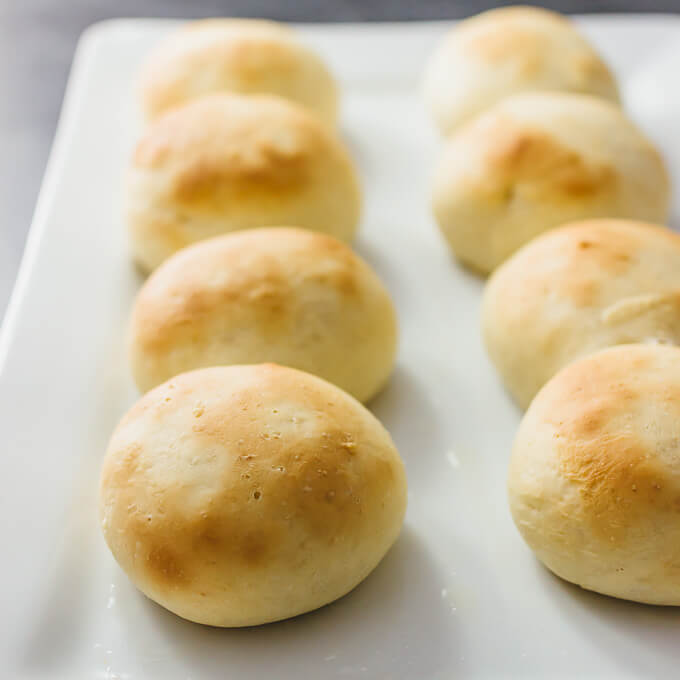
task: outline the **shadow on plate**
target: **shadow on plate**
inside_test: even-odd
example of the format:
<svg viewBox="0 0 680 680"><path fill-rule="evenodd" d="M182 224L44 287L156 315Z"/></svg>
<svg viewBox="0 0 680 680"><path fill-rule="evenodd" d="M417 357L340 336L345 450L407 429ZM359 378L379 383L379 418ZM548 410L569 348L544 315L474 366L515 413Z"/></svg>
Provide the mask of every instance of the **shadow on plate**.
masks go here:
<svg viewBox="0 0 680 680"><path fill-rule="evenodd" d="M443 457L447 444L442 433L443 429L437 421L436 411L424 383L403 366L397 365L386 387L369 403L368 407L389 431L406 465L410 489L423 482L422 477L437 474L438 466L428 462L438 462Z"/></svg>
<svg viewBox="0 0 680 680"><path fill-rule="evenodd" d="M160 628L176 654L177 669L196 677L227 677L250 678L275 677L279 680L309 678L347 677L398 678L431 677L450 665L456 642L455 620L441 594L442 577L422 542L413 531L405 527L399 540L380 565L364 582L343 598L314 612L285 621L252 628L222 629L205 627L182 620L149 601L144 609L149 615L148 625Z"/></svg>
<svg viewBox="0 0 680 680"><path fill-rule="evenodd" d="M46 578L44 596L34 598L34 603L41 608L36 617L38 623L29 636L22 654L25 667L45 677L55 677L70 667L74 659L82 652L83 640L88 636L91 610L90 586L94 578L94 544L98 538L92 512L82 512L82 506L77 508L71 506L66 510L64 520L59 524L63 531L58 549L42 565L43 574ZM40 594L41 584L36 584L36 594ZM78 486L72 494L78 499Z"/></svg>
<svg viewBox="0 0 680 680"><path fill-rule="evenodd" d="M354 163L356 169L359 173L367 164L371 159L370 154L367 153L365 142L361 139L361 135L356 132L353 126L349 124L347 120L341 118L340 122L339 133L340 138ZM364 180L361 184L365 184Z"/></svg>
<svg viewBox="0 0 680 680"><path fill-rule="evenodd" d="M677 667L678 655L678 640L680 636L680 610L676 607L654 606L622 600L583 589L558 577L537 562L536 568L543 572L542 580L548 580L551 588L559 597L556 603L561 617L570 620L576 630L581 631L587 643L596 646L600 652L605 652L620 666L622 675L634 677L669 677L668 669Z"/></svg>
<svg viewBox="0 0 680 680"><path fill-rule="evenodd" d="M412 288L408 279L404 274L403 266L392 258L389 253L376 246L361 230L353 246L359 256L363 258L375 271L387 288L395 303L399 302L408 301L411 297L416 298L416 292Z"/></svg>

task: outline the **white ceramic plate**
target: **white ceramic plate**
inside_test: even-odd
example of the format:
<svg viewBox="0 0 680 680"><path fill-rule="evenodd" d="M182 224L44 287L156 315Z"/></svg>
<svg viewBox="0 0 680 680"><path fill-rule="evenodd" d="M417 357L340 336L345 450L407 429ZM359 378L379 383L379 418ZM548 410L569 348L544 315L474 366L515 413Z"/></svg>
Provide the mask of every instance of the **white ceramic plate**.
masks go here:
<svg viewBox="0 0 680 680"><path fill-rule="evenodd" d="M97 473L110 431L135 397L122 344L126 320L139 280L128 261L121 215L120 177L136 133L131 84L142 55L173 25L162 21L113 21L89 29L79 47L59 129L20 274L0 340L0 534L2 538L0 674L8 678L178 680L261 678L585 678L678 677L680 611L625 603L588 593L555 579L536 563L515 530L506 507L505 466L519 414L502 390L486 358L477 332L481 282L463 271L449 257L428 213L428 179L440 145L421 106L417 86L424 59L447 26L440 24L306 26L302 37L323 54L343 82L343 130L364 175L366 205L358 249L378 269L396 299L402 328L399 362L390 384L371 407L391 431L406 462L410 484L409 511L401 539L377 570L349 596L312 614L257 629L213 630L180 620L139 595L117 567L100 537L96 515ZM628 108L664 148L672 168L680 169L680 101L676 85L680 59L680 22L672 17L620 17L583 19L583 27L614 66L624 85Z"/></svg>

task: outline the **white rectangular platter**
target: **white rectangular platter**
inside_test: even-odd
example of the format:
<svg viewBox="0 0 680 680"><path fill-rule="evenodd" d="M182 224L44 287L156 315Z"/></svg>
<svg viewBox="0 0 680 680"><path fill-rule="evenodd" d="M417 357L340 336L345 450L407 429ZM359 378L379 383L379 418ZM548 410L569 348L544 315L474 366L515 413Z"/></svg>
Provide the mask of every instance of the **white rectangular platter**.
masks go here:
<svg viewBox="0 0 680 680"><path fill-rule="evenodd" d="M428 182L440 145L419 100L418 83L424 60L447 26L443 24L304 26L300 35L331 64L343 86L342 131L360 167L365 191L365 208L358 250L375 266L394 296L400 317L401 341L398 364L389 386L370 406L392 433L406 463L410 485L408 517L401 539L376 571L349 596L312 614L256 629L218 630L185 623L139 595L117 567L100 537L96 514L98 469L111 429L136 396L126 365L123 340L127 316L140 280L129 263L121 214L121 176L136 133L132 81L144 53L172 26L172 22L119 20L88 29L78 49L62 117L21 271L0 339L0 534L2 542L0 666L2 678L155 680L346 678L677 678L680 659L680 611L631 604L591 594L557 580L537 564L517 533L506 508L505 475L510 447L520 414L504 393L484 354L477 328L481 281L461 270L449 256L428 212ZM583 18L580 23L621 77L628 110L660 144L676 177L680 169L680 92L676 89L680 58L680 21L677 17L615 17Z"/></svg>

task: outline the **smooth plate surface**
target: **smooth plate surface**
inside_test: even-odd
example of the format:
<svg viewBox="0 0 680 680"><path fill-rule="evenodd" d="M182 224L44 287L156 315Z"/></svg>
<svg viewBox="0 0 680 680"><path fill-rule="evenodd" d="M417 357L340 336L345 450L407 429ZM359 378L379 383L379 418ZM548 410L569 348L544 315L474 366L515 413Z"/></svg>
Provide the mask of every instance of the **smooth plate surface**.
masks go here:
<svg viewBox="0 0 680 680"><path fill-rule="evenodd" d="M401 539L376 571L349 596L310 615L257 629L211 630L180 620L139 595L112 560L99 533L95 509L98 471L110 430L136 397L126 364L123 340L128 311L141 280L128 262L121 212L121 176L137 130L132 88L135 70L150 46L173 25L159 21L115 21L91 28L81 42L26 254L0 341L0 430L2 434L0 529L3 544L0 595L3 617L0 653L4 677L89 679L320 678L585 678L676 677L680 611L625 603L588 593L555 579L535 562L512 525L506 506L505 477L508 454L520 414L505 395L484 354L477 327L481 282L451 260L428 212L428 181L440 145L419 100L418 81L424 60L446 25L305 26L301 35L329 61L344 86L343 132L361 168L366 202L358 249L376 268L394 295L402 323L399 362L389 386L370 406L391 431L408 467L411 500ZM674 17L590 17L581 24L619 73L629 110L663 148L674 175L680 170L680 101L675 90L680 59L680 23Z"/></svg>

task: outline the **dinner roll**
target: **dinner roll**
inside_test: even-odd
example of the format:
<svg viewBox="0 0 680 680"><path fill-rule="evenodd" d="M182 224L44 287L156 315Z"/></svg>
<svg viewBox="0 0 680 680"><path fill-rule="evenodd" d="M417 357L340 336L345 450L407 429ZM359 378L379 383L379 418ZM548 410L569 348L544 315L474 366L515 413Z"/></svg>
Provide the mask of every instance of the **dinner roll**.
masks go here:
<svg viewBox="0 0 680 680"><path fill-rule="evenodd" d="M182 372L211 365L248 364L270 361L301 369L325 378L365 402L385 384L393 367L398 337L395 312L388 292L371 268L345 245L326 235L293 228L263 228L217 237L184 249L165 262L147 281L139 293L132 314L129 337L129 350L133 374L140 390L145 391Z"/></svg>
<svg viewBox="0 0 680 680"><path fill-rule="evenodd" d="M488 11L458 23L446 36L427 64L424 76L424 96L433 118L443 134L450 134L456 127L510 95L523 92L545 90L590 94L618 102L619 96L615 79L601 58L567 18L549 10L532 7L508 7Z"/></svg>
<svg viewBox="0 0 680 680"><path fill-rule="evenodd" d="M270 364L247 366L214 367L182 374L145 395L125 416L112 436L104 462L100 490L100 516L103 533L115 558L136 586L150 598L183 618L203 624L227 627L257 625L298 615L322 606L348 593L375 568L399 534L406 506L406 481L403 465L388 433L371 413L339 388L303 372Z"/></svg>
<svg viewBox="0 0 680 680"><path fill-rule="evenodd" d="M352 162L343 146L327 128L302 108L276 97L220 94L204 97L166 114L149 127L136 147L127 176L127 216L134 258L143 270L151 270L174 252L191 243L234 230L288 224L324 232L348 242L354 236L360 213L360 190Z"/></svg>
<svg viewBox="0 0 680 680"><path fill-rule="evenodd" d="M519 95L506 99L458 131L448 142L434 177L433 209L441 229L455 255L464 263L482 273L490 272L518 248L540 233L569 221L592 217L628 218L664 223L668 215L670 188L664 162L655 148L620 110L602 99L574 94L539 93Z"/></svg>
<svg viewBox="0 0 680 680"><path fill-rule="evenodd" d="M192 99L216 92L277 95L306 107L331 126L335 123L338 105L338 96L334 79L324 64L315 53L299 44L293 31L276 22L248 19L209 19L187 23L180 29L167 36L149 56L142 69L139 81L139 93L144 114L151 119Z"/></svg>
<svg viewBox="0 0 680 680"><path fill-rule="evenodd" d="M509 497L512 514L518 529L538 558L555 574L586 589L621 598L651 604L680 605L680 348L656 345L624 345L604 350L571 364L546 384L532 403L521 424L514 444L509 473Z"/></svg>
<svg viewBox="0 0 680 680"><path fill-rule="evenodd" d="M576 223L559 228L530 242L499 268L490 279L484 294L482 309L483 334L488 353L511 393L522 407L526 408L540 387L561 368L577 358L609 346L630 343L680 344L680 236L666 228L643 223L602 219Z"/></svg>

